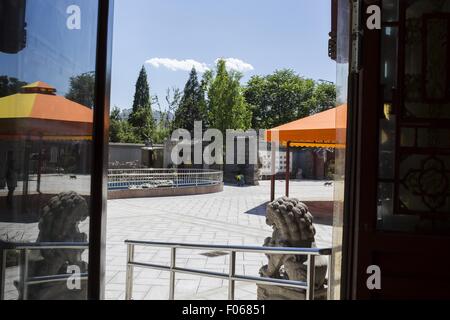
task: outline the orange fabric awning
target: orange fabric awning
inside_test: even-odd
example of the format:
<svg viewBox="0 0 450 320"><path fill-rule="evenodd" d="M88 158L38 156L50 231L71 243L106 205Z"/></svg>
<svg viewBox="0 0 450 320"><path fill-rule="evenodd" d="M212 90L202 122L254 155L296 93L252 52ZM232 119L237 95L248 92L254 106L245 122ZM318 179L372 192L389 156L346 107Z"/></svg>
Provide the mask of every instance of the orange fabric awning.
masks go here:
<svg viewBox="0 0 450 320"><path fill-rule="evenodd" d="M278 134L278 142L285 147L289 142L291 146L298 147L340 148L345 147L347 109L347 105L341 105L341 106L301 119L280 126L266 131L266 142L272 142L272 139L277 140Z"/></svg>

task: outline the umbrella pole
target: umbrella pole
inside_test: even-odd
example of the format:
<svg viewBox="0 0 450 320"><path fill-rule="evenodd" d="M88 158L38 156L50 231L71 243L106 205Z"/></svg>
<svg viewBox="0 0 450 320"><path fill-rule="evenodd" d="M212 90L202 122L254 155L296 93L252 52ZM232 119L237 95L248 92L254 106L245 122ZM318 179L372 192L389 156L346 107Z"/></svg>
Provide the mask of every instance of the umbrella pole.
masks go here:
<svg viewBox="0 0 450 320"><path fill-rule="evenodd" d="M272 203L275 199L275 193L276 175L276 158L275 160L276 153L274 147L272 143L271 156L271 169L272 173L271 178L271 201Z"/></svg>
<svg viewBox="0 0 450 320"><path fill-rule="evenodd" d="M37 168L37 193L41 194L41 178L42 156L42 138L39 142L39 154Z"/></svg>
<svg viewBox="0 0 450 320"><path fill-rule="evenodd" d="M31 141L29 138L25 141L24 156L24 165L23 176L22 207L22 213L27 214L28 212L28 198L29 176L29 169L30 157Z"/></svg>
<svg viewBox="0 0 450 320"><path fill-rule="evenodd" d="M289 193L290 173L290 146L291 142L289 141L287 142L286 159L286 177L285 182L286 184L285 189L286 197L289 197Z"/></svg>
<svg viewBox="0 0 450 320"><path fill-rule="evenodd" d="M271 177L271 201L272 203L275 199L275 174L272 174Z"/></svg>

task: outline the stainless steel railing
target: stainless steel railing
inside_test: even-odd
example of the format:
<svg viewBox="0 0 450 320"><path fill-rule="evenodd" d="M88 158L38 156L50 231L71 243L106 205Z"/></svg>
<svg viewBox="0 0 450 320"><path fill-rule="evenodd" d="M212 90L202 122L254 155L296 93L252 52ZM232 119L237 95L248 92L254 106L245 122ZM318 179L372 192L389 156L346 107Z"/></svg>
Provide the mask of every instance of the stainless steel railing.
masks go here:
<svg viewBox="0 0 450 320"><path fill-rule="evenodd" d="M108 172L108 190L135 188L143 188L141 187L150 188L166 187L173 188L187 186L212 185L223 183L223 173L219 171L203 169L110 169Z"/></svg>
<svg viewBox="0 0 450 320"><path fill-rule="evenodd" d="M67 281L73 274L68 274L54 275L35 277L29 277L29 257L30 251L41 250L56 250L60 249L67 250L85 250L89 248L89 243L7 243L2 247L0 247L0 300L4 300L5 292L5 286L7 254L10 251L20 251L19 260L19 300L28 300L28 287L33 285L47 283ZM80 280L86 280L88 274L84 273L78 276Z"/></svg>
<svg viewBox="0 0 450 320"><path fill-rule="evenodd" d="M242 246L233 246L211 245L158 242L136 241L128 240L124 242L127 246L126 292L125 299L131 301L133 288L133 271L135 267L166 271L170 272L169 289L169 299L174 301L175 291L175 273L181 273L223 279L229 281L228 292L228 300L234 300L235 296L235 282L238 281L267 285L273 285L296 288L306 289L306 300L314 300L315 282L315 256L329 256L328 265L329 269L332 250L328 248L323 249L309 248L278 248L264 247ZM238 275L236 273L236 252L268 254L299 255L305 255L308 257L307 264L307 282ZM228 252L230 256L229 269L228 274L195 269L181 268L176 266L176 255L177 249L210 250L217 250ZM169 248L171 253L170 256L170 266L136 262L134 259L135 246ZM328 283L328 290L327 295L330 299L330 286Z"/></svg>

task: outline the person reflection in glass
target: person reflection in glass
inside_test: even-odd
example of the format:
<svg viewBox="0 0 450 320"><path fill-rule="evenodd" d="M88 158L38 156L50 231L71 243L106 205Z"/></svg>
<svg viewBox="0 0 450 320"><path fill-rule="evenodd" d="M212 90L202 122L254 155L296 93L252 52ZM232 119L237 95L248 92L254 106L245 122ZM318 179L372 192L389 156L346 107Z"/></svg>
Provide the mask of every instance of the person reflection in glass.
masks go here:
<svg viewBox="0 0 450 320"><path fill-rule="evenodd" d="M17 187L17 173L15 169L14 155L12 151L9 151L7 155L6 165L0 173L0 189L5 189L6 186L8 190L7 201L7 207L12 210L14 201L13 200L14 192Z"/></svg>

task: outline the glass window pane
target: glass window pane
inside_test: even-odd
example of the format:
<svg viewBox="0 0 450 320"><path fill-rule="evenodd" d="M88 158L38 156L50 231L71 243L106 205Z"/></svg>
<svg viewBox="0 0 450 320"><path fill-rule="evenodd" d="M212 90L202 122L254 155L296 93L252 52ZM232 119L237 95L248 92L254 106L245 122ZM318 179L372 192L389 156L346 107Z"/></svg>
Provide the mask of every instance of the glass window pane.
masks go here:
<svg viewBox="0 0 450 320"><path fill-rule="evenodd" d="M401 143L400 141L401 147L413 147L416 145L416 141L417 129L413 128L402 128L401 135Z"/></svg>
<svg viewBox="0 0 450 320"><path fill-rule="evenodd" d="M399 195L402 205L402 211L410 214L419 213L425 216L429 213L440 213L448 215L450 211L450 156L424 155L412 154L403 158L400 164L400 177L402 182Z"/></svg>
<svg viewBox="0 0 450 320"><path fill-rule="evenodd" d="M396 117L388 114L388 119L384 119L380 121L380 131L379 160L379 177L383 179L393 179L395 174L395 154L396 146L395 148L396 140Z"/></svg>
<svg viewBox="0 0 450 320"><path fill-rule="evenodd" d="M448 130L442 122L449 115L445 92L447 85L448 48L447 43L450 21L446 13L448 9L442 2L409 1L404 7L405 11L401 15L405 16L404 27L386 23L382 31L381 46L381 71L380 82L384 90L382 103L380 107L380 127L379 171L380 183L378 215L378 229L383 231L423 233L428 234L448 233L450 229L449 208L449 159L448 155L449 139ZM398 7L399 1L387 1L383 2L383 15L385 22L398 21L399 13ZM399 26L403 28L404 32L398 33ZM403 57L398 57L398 52L404 53ZM399 69L404 73L398 75Z"/></svg>
<svg viewBox="0 0 450 320"><path fill-rule="evenodd" d="M382 33L381 48L382 46L381 63L380 69L381 73L381 83L384 88L384 101L392 101L393 91L397 86L397 56L398 34L398 28L389 26L390 27L384 27Z"/></svg>
<svg viewBox="0 0 450 320"><path fill-rule="evenodd" d="M380 183L379 186L378 196L377 219L377 225L378 229L385 231L408 232L412 232L416 231L419 225L419 219L417 216L407 215L398 214L394 213L394 183Z"/></svg>
<svg viewBox="0 0 450 320"><path fill-rule="evenodd" d="M397 0L383 0L382 4L383 10L382 19L383 17L383 22L394 22L399 20L399 1Z"/></svg>
<svg viewBox="0 0 450 320"><path fill-rule="evenodd" d="M88 252L86 247L60 249L24 250L22 245L40 243L85 244L89 239L89 219L92 140L98 3L91 0L2 0L0 7L0 23L3 27L0 35L0 240L18 248L7 252L6 287L4 299L86 299L86 279L79 278L71 287L66 281L29 285L20 285L24 279L44 276L67 275L74 273L81 275L87 272Z"/></svg>
<svg viewBox="0 0 450 320"><path fill-rule="evenodd" d="M394 200L394 183L380 183L378 187L378 196L377 213L378 211L377 219L379 223L382 223L385 218L393 214Z"/></svg>

